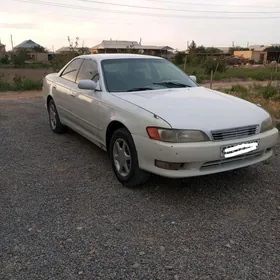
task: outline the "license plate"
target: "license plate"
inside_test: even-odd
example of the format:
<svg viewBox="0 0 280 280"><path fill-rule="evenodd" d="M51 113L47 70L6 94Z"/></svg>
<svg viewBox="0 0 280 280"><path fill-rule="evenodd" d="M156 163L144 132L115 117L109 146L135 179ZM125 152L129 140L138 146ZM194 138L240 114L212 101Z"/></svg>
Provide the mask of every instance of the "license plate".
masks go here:
<svg viewBox="0 0 280 280"><path fill-rule="evenodd" d="M229 158L233 157L238 156L252 152L258 149L259 144L259 140L255 140L257 141L253 141L241 143L233 145L223 146L221 150L221 156L224 158Z"/></svg>

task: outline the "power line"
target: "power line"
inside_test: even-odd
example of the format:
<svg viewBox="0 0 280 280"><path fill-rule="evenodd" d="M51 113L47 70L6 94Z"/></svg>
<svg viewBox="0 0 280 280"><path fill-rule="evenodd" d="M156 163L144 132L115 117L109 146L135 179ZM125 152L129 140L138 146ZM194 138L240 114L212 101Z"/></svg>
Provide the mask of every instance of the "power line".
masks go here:
<svg viewBox="0 0 280 280"><path fill-rule="evenodd" d="M27 3L43 5L55 7L67 8L76 10L97 11L107 13L123 14L130 15L152 16L153 17L174 18L179 19L177 18L188 19L280 19L280 14L279 16L259 17L240 17L236 16L232 17L208 16L203 16L205 15L199 16L185 15L163 14L159 14L140 12L115 10L105 9L96 8L83 6L70 5L43 1L27 0L11 0L13 1Z"/></svg>
<svg viewBox="0 0 280 280"><path fill-rule="evenodd" d="M172 4L190 5L195 6L204 6L221 7L233 7L250 8L279 8L280 10L280 6L274 5L228 5L218 4L200 3L188 2L172 1ZM151 2L166 3L170 4L171 2L167 0L147 0L145 1Z"/></svg>
<svg viewBox="0 0 280 280"><path fill-rule="evenodd" d="M91 15L91 17L87 16L79 16L81 17L73 16L69 17L69 14L65 14L59 13L57 16L61 18L61 17L65 17L63 20L65 19L66 22L72 22L73 24L73 20L80 20L90 22L94 24L96 23L93 21L97 19L99 20L104 19L106 20L106 25L109 24L115 24L120 21L119 20L112 17L106 18L102 15L103 16L94 16L94 20L93 19ZM22 10L16 10L17 15L20 11L21 14L38 14L38 12L33 10L20 9ZM43 15L51 16L54 17L54 13L43 10L39 12ZM134 23L130 20L125 20L120 23L127 24L132 24ZM9 12L12 13L14 12Z"/></svg>
<svg viewBox="0 0 280 280"><path fill-rule="evenodd" d="M266 12L262 11L240 11L242 12L234 11L223 11L203 10L194 10L184 9L164 8L156 7L142 6L136 5L122 4L111 2L106 2L95 0L77 0L83 2L100 4L104 5L108 5L124 7L143 9L147 10L148 9L153 10L172 11L184 12L199 13L216 13L221 14L219 13L226 14L279 14L280 12L280 11L270 11Z"/></svg>

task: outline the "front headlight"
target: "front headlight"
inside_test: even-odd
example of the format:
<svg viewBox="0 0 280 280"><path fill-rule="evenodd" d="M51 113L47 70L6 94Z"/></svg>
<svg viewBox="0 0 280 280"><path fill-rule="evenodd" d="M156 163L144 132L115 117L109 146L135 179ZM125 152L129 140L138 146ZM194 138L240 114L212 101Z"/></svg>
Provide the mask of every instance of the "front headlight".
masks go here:
<svg viewBox="0 0 280 280"><path fill-rule="evenodd" d="M267 131L273 129L274 127L273 121L271 117L268 118L262 122L260 133L266 132Z"/></svg>
<svg viewBox="0 0 280 280"><path fill-rule="evenodd" d="M203 132L198 130L186 130L168 129L152 127L147 127L147 132L149 136L151 139L165 142L176 143L201 142L204 141L210 141L209 137Z"/></svg>

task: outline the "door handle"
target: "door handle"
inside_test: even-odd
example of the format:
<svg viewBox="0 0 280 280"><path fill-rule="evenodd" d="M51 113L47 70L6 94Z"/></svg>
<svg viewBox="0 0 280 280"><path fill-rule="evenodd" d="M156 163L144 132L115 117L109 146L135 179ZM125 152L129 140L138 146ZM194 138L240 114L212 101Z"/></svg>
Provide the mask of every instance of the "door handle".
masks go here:
<svg viewBox="0 0 280 280"><path fill-rule="evenodd" d="M73 92L70 93L71 97L75 98L76 94Z"/></svg>
<svg viewBox="0 0 280 280"><path fill-rule="evenodd" d="M53 89L56 89L56 86L54 84Z"/></svg>

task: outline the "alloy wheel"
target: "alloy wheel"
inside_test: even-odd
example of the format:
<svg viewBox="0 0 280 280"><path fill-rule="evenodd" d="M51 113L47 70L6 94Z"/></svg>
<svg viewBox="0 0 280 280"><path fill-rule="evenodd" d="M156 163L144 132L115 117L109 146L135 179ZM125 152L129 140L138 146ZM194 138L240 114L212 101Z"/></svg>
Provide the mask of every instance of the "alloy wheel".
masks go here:
<svg viewBox="0 0 280 280"><path fill-rule="evenodd" d="M56 115L56 111L54 105L55 104L50 104L49 111L50 122L52 129L55 129L57 124Z"/></svg>
<svg viewBox="0 0 280 280"><path fill-rule="evenodd" d="M128 176L131 170L131 153L128 145L124 139L118 138L115 142L113 146L113 156L114 164L118 173L122 176L124 177Z"/></svg>

